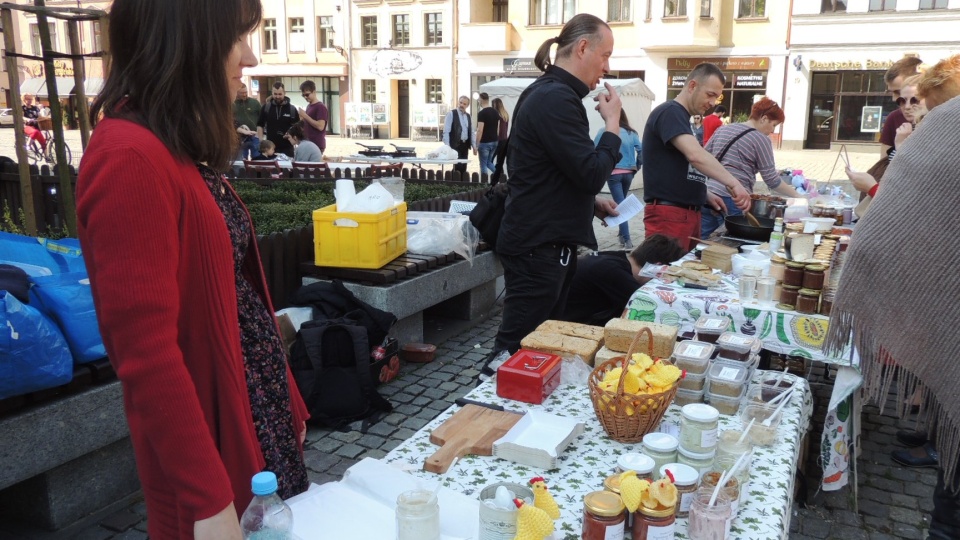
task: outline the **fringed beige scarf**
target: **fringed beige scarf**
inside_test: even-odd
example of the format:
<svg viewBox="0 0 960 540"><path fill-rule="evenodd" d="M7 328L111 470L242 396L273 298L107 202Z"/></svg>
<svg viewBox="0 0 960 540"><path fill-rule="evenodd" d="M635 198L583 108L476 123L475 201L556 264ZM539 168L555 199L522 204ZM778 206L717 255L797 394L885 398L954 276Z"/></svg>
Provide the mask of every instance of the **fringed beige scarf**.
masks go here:
<svg viewBox="0 0 960 540"><path fill-rule="evenodd" d="M956 474L960 449L960 98L955 98L933 110L913 135L904 143L885 174L884 181L870 211L856 227L833 307L825 349L837 355L850 338L860 353L866 400L882 406L894 380L898 388L897 411L901 418L908 413L912 393L918 386L922 393L921 425L933 435L947 482L955 492L959 487Z"/></svg>

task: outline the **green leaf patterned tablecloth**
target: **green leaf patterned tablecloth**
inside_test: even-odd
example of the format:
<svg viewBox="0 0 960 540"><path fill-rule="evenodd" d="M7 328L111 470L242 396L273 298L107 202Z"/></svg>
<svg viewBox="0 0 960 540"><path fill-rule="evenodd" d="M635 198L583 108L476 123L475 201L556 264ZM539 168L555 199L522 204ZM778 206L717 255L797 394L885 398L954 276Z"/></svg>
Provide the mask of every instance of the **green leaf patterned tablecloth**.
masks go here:
<svg viewBox="0 0 960 540"><path fill-rule="evenodd" d="M525 484L532 476L544 476L551 492L561 507L561 517L556 522L555 539L580 540L583 494L602 489L603 479L614 472L618 455L640 451L640 444L624 444L609 439L596 418L586 386L565 385L560 387L541 405L530 405L497 397L494 379L484 383L466 396L470 399L504 406L513 410L535 408L560 416L579 419L586 425L584 434L572 442L559 458L560 467L547 471L494 457L469 455L458 461L450 471L443 485L474 497L487 485L503 481ZM778 444L756 449L749 486L749 497L741 507L737 518L733 521L731 539L769 540L788 537L796 468L802 439L808 428L813 409L811 396L806 381L800 378L796 391L784 409ZM459 406L452 406L389 453L384 460L425 478L436 479L437 475L422 470L423 462L439 448L428 441L430 433L458 410ZM720 415L720 429L741 429L739 416ZM679 424L680 410L678 406L672 404L664 418L665 423ZM676 538L686 540L687 519L677 519ZM758 370L754 381L766 373Z"/></svg>

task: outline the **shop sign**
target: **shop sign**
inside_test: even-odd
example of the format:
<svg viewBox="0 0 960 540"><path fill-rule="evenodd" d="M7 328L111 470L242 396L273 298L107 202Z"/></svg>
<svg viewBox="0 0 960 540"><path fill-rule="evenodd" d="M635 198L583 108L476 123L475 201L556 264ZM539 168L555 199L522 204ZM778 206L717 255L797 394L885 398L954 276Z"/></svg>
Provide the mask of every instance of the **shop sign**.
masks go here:
<svg viewBox="0 0 960 540"><path fill-rule="evenodd" d="M672 74L670 77L670 88L684 88L687 78L687 73L682 74Z"/></svg>
<svg viewBox="0 0 960 540"><path fill-rule="evenodd" d="M752 88L763 89L766 85L766 73L746 73L744 74L734 74L734 88Z"/></svg>
<svg viewBox="0 0 960 540"><path fill-rule="evenodd" d="M535 73L539 74L540 70L536 66L534 62L534 58L503 58L503 71L508 74L523 73Z"/></svg>
<svg viewBox="0 0 960 540"><path fill-rule="evenodd" d="M74 72L72 63L61 59L53 61L54 65L55 77L74 77ZM44 75L44 64L40 61L25 61L24 64L34 77L39 77Z"/></svg>
<svg viewBox="0 0 960 540"><path fill-rule="evenodd" d="M827 62L823 61L811 60L809 64L809 69L821 71L856 70L885 70L890 68L893 64L893 60L873 60L869 59L864 61L856 60L851 60L831 61Z"/></svg>
<svg viewBox="0 0 960 540"><path fill-rule="evenodd" d="M667 64L667 70L682 70L691 71L697 64L707 62L712 63L724 71L748 71L767 70L769 67L769 57L720 57L714 58L706 57L704 58L669 58Z"/></svg>

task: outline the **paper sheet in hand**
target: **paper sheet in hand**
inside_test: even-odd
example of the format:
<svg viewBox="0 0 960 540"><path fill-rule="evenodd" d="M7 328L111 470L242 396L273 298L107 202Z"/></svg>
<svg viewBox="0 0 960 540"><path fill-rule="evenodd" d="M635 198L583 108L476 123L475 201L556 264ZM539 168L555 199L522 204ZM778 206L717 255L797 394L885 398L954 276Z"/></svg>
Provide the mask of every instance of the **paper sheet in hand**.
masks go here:
<svg viewBox="0 0 960 540"><path fill-rule="evenodd" d="M375 459L367 458L348 469L341 482L330 482L319 486L312 483L309 490L286 501L294 513L294 533L303 540L317 540L329 538L375 538L381 540L396 539L395 508L397 496L402 492L413 489L434 489L437 481L420 479ZM479 501L452 490L441 487L438 497L440 504L441 540L469 540L478 538L479 518Z"/></svg>
<svg viewBox="0 0 960 540"><path fill-rule="evenodd" d="M616 226L628 220L639 213L644 208L644 204L637 199L635 195L629 194L621 203L617 205L616 209L619 215L615 216L609 216L603 219L608 226Z"/></svg>

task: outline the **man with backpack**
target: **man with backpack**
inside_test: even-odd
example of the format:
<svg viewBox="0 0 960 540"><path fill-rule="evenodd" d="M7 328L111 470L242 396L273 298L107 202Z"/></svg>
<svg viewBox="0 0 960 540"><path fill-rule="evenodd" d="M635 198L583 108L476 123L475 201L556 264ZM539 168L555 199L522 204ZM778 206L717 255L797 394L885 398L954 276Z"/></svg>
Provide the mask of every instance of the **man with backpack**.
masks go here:
<svg viewBox="0 0 960 540"><path fill-rule="evenodd" d="M263 141L264 137L274 143L277 152L285 154L292 158L294 154L294 149L292 145L284 136L293 124L299 121L299 114L296 108L285 95L284 83L278 81L273 84L272 95L261 110L257 125L257 137Z"/></svg>

